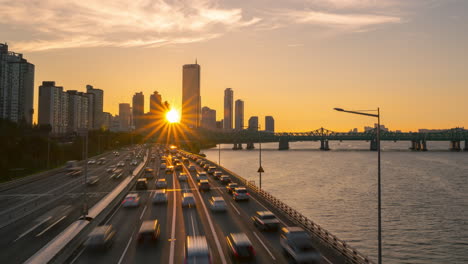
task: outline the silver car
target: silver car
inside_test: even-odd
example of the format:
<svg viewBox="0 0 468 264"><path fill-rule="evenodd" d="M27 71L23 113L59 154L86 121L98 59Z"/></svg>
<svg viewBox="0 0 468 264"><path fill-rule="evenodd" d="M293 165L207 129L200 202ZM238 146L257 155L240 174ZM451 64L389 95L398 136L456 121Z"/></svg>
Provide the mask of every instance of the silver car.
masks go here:
<svg viewBox="0 0 468 264"><path fill-rule="evenodd" d="M241 201L243 200L248 201L250 196L250 195L245 187L238 187L240 188L235 188L233 192L233 199L236 201Z"/></svg>
<svg viewBox="0 0 468 264"><path fill-rule="evenodd" d="M88 239L85 241L84 245L89 248L92 249L105 249L109 248L112 244L115 234L115 232L112 226L113 225L106 225L102 226L98 226L88 235Z"/></svg>
<svg viewBox="0 0 468 264"><path fill-rule="evenodd" d="M127 195L122 203L122 206L125 207L137 207L139 206L139 202L140 198L138 194L136 193L132 193Z"/></svg>
<svg viewBox="0 0 468 264"><path fill-rule="evenodd" d="M221 197L212 197L209 201L211 211L216 212L225 212L226 210L226 204L223 198Z"/></svg>
<svg viewBox="0 0 468 264"><path fill-rule="evenodd" d="M158 179L156 183L156 188L159 189L163 189L167 188L167 184L166 179Z"/></svg>
<svg viewBox="0 0 468 264"><path fill-rule="evenodd" d="M156 190L155 194L154 194L152 202L155 204L162 203L167 203L168 199L167 194L165 190Z"/></svg>

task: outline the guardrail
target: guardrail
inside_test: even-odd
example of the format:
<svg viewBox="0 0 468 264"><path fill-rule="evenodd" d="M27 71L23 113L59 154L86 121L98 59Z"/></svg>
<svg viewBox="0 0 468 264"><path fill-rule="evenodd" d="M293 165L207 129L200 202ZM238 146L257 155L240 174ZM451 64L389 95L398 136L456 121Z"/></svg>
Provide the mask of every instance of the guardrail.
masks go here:
<svg viewBox="0 0 468 264"><path fill-rule="evenodd" d="M197 155L198 158L202 159L219 168L228 174L236 178L238 182L244 185L257 195L262 198L278 211L284 214L292 221L301 226L317 238L326 246L333 248L347 259L348 263L359 264L375 263L357 250L338 238L334 235L299 212L286 204L269 193L261 189L241 176L231 171L226 168L211 161L203 157ZM193 155L192 153L184 152Z"/></svg>
<svg viewBox="0 0 468 264"><path fill-rule="evenodd" d="M89 210L88 218L83 220L78 220L73 223L66 229L25 262L27 264L65 263L67 260L86 239L88 234L97 226L105 220L108 216L116 207L133 186L139 175L143 172L148 160L149 151L142 162L134 169L131 178L130 176L126 178L110 193L102 199Z"/></svg>

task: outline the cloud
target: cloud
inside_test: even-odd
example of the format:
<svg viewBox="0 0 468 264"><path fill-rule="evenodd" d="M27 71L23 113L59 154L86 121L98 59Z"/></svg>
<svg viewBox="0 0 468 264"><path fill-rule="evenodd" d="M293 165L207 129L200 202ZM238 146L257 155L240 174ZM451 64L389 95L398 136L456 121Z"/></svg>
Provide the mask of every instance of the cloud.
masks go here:
<svg viewBox="0 0 468 264"><path fill-rule="evenodd" d="M250 26L261 20L255 17L248 19L243 16L242 9L238 8L220 8L214 0L195 0L191 1L175 0L171 1L159 0L99 0L18 0L12 1L0 0L2 23L25 29L33 32L33 37L14 43L17 49L30 51L63 48L109 46L120 46L124 47L139 46L155 46L176 43L188 43L202 41L219 36L230 30Z"/></svg>

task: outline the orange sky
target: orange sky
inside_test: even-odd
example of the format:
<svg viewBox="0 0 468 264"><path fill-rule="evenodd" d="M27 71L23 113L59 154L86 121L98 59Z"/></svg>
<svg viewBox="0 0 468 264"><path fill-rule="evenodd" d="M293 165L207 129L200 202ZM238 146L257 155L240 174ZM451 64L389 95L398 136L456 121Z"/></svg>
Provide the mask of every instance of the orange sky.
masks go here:
<svg viewBox="0 0 468 264"><path fill-rule="evenodd" d="M373 123L373 119L333 111L334 106L357 110L381 107L382 123L391 129L414 130L421 128L449 128L457 126L468 126L468 92L467 15L468 2L454 0L426 2L422 0L406 1L390 0L374 1L358 0L288 1L284 3L269 4L263 0L235 4L230 2L205 0L190 1L183 7L177 7L175 3L144 8L135 3L121 0L112 2L109 11L121 10L118 4L128 4L127 9L109 14L101 10L101 1L75 1L79 5L90 10L82 15L55 16L52 22L39 15L30 20L20 20L21 16L27 17L29 12L52 14L57 10L67 11L59 0L53 5L23 10L18 0L0 13L9 22L1 24L2 40L9 43L11 50L24 53L25 57L36 66L36 114L37 110L37 87L43 81L53 81L67 89L85 90L85 85L90 84L105 91L104 110L116 114L120 102L130 103L134 92L143 91L147 110L150 93L156 90L173 105L180 107L182 84L182 65L194 62L196 57L201 67L202 105L217 109L218 119L222 119L223 93L228 86L234 90L234 99L243 99L245 103L245 120L254 115L275 117L277 131L306 131L323 127L337 131L347 131L355 127L360 129Z"/></svg>

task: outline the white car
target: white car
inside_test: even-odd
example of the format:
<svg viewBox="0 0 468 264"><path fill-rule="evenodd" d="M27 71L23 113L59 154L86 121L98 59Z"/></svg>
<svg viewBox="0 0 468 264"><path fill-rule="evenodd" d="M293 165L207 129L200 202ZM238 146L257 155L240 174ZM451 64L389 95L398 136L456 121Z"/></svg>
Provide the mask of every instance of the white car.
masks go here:
<svg viewBox="0 0 468 264"><path fill-rule="evenodd" d="M117 165L117 167L124 167L125 165L125 163L121 161L121 163L120 161Z"/></svg>
<svg viewBox="0 0 468 264"><path fill-rule="evenodd" d="M212 197L209 201L210 205L210 209L214 212L225 212L226 210L226 204L223 198L221 197Z"/></svg>
<svg viewBox="0 0 468 264"><path fill-rule="evenodd" d="M166 191L164 190L156 190L155 194L154 194L152 202L155 204L162 203L167 203L168 200Z"/></svg>
<svg viewBox="0 0 468 264"><path fill-rule="evenodd" d="M196 171L196 167L194 165L190 165L188 168L189 171Z"/></svg>
<svg viewBox="0 0 468 264"><path fill-rule="evenodd" d="M156 188L159 189L163 189L167 188L167 184L166 179L158 179L156 183Z"/></svg>
<svg viewBox="0 0 468 264"><path fill-rule="evenodd" d="M131 193L127 195L123 201L122 204L123 207L137 207L139 206L139 202L140 198L138 194L136 193Z"/></svg>
<svg viewBox="0 0 468 264"><path fill-rule="evenodd" d="M183 196L182 203L182 207L196 207L196 203L194 197L192 193L184 193Z"/></svg>
<svg viewBox="0 0 468 264"><path fill-rule="evenodd" d="M96 160L92 159L90 159L89 161L88 159L88 164L91 165L96 164Z"/></svg>
<svg viewBox="0 0 468 264"><path fill-rule="evenodd" d="M178 177L179 181L187 181L188 177L186 173L180 173Z"/></svg>

